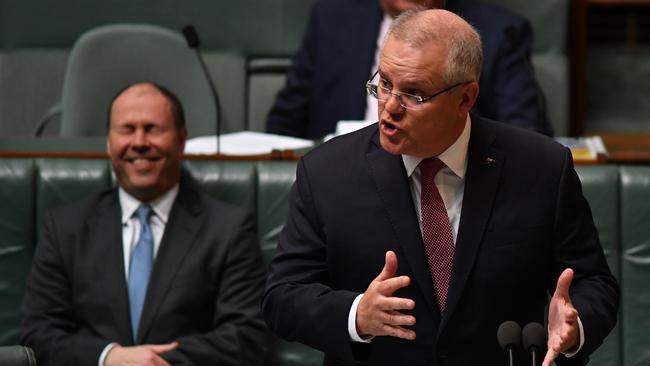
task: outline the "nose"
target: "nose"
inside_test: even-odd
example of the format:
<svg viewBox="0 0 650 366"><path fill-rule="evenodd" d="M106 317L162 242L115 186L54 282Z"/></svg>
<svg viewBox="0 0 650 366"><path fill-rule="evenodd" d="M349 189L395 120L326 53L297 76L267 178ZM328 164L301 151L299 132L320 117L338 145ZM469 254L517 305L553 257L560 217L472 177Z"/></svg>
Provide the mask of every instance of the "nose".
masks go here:
<svg viewBox="0 0 650 366"><path fill-rule="evenodd" d="M137 128L133 136L132 144L132 148L140 152L145 151L149 146L149 144L146 132L141 128Z"/></svg>
<svg viewBox="0 0 650 366"><path fill-rule="evenodd" d="M384 103L384 108L388 113L393 114L399 114L403 113L404 109L405 108L401 105L400 96L393 93L389 93L387 99Z"/></svg>

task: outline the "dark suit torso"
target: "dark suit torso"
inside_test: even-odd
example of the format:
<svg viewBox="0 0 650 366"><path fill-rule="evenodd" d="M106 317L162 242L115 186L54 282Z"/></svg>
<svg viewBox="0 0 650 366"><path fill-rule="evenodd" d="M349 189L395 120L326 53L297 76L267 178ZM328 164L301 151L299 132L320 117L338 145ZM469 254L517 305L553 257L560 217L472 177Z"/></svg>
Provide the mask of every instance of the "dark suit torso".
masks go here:
<svg viewBox="0 0 650 366"><path fill-rule="evenodd" d="M338 120L359 120L364 118L366 103L365 84L372 72L380 23L383 15L376 0L321 0L314 5L302 44L287 75L286 85L279 93L267 120L267 132L315 139L334 132ZM529 23L524 19L502 9L492 6L463 0L449 1L448 9L460 15L478 30L482 38L484 55L483 71L479 82L481 90L474 111L485 117L541 132L548 135L553 133L546 116L543 96L536 82L530 61L532 31Z"/></svg>
<svg viewBox="0 0 650 366"><path fill-rule="evenodd" d="M356 361L366 365L498 365L508 363L496 340L497 327L504 321L513 319L523 326L529 322L543 322L548 291L553 292L558 275L567 267L574 268L576 275L571 292L587 333L584 349L566 364L582 364L613 326L616 319L618 288L606 264L587 202L583 198L568 150L540 135L474 117L472 121L461 216L455 248L453 271L445 313L439 314L407 176L400 156L388 154L379 146L376 124L356 133L337 138L306 155L299 164L290 203L290 216L280 239L278 252L271 265L263 306L263 313L271 329L285 338L298 341L325 351L327 365L352 365ZM377 337L368 345L351 343L346 326L352 300L381 272L387 250L395 251L398 259L398 275L408 275L413 283L394 295L415 300L416 340L408 341L390 337Z"/></svg>
<svg viewBox="0 0 650 366"><path fill-rule="evenodd" d="M178 341L180 347L164 356L172 365L251 365L259 363L264 353L266 336L258 305L263 287L264 269L252 219L239 208L218 202L182 183L168 220L153 267L140 323L137 340L132 337L122 246L121 210L116 189L52 210L46 217L43 237L37 248L23 306L24 314L22 343L34 348L39 365L97 365L100 353L109 342L116 342L123 346L138 344L159 344Z"/></svg>

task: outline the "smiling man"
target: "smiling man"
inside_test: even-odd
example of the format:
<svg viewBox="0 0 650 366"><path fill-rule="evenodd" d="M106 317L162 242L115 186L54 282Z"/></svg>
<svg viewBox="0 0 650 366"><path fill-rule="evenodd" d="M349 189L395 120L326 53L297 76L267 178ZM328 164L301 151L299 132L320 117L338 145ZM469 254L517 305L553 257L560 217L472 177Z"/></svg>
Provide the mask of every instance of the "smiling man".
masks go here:
<svg viewBox="0 0 650 366"><path fill-rule="evenodd" d="M22 343L33 348L39 365L119 366L124 365L255 365L261 363L266 345L265 328L259 312L259 302L263 288L264 268L252 217L239 208L218 202L196 189L182 173L181 159L187 135L182 107L178 99L164 87L150 83L137 83L126 88L117 95L109 109L107 148L119 187L53 210L47 214L42 238L37 248L23 306L24 314Z"/></svg>
<svg viewBox="0 0 650 366"><path fill-rule="evenodd" d="M568 149L539 134L485 119L469 113L478 97L482 58L481 41L476 31L460 17L446 10L409 11L396 19L389 31L380 56L377 73L366 83L367 93L378 101L379 123L329 141L304 156L298 165L296 182L291 191L289 217L271 265L263 302L263 313L271 329L279 335L324 351L326 365L450 365L508 365L508 359L497 343L497 330L504 321L513 320L523 326L531 322L544 322L548 296L548 352L543 364L583 365L616 323L619 289L607 264ZM530 357L522 353L516 356L516 365L530 365Z"/></svg>

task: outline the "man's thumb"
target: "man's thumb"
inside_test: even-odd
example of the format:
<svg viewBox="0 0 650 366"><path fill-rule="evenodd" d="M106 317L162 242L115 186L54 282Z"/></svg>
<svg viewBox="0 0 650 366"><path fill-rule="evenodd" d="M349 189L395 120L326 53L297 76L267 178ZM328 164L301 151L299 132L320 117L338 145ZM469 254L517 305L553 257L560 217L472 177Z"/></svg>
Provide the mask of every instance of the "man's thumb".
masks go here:
<svg viewBox="0 0 650 366"><path fill-rule="evenodd" d="M382 271L376 279L376 280L381 281L394 277L397 271L398 266L396 254L392 251L387 251L385 257L385 264Z"/></svg>

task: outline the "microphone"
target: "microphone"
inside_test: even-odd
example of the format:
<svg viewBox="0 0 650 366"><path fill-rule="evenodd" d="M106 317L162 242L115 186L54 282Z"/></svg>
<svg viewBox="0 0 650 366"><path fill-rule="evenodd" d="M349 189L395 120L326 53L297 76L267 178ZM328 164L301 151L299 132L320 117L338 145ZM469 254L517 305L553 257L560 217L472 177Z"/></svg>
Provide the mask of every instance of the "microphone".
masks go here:
<svg viewBox="0 0 650 366"><path fill-rule="evenodd" d="M211 76L206 65L199 49L200 39L194 25L188 24L181 30L189 47L195 51L203 72L208 80L209 87L215 103L216 111L216 125L217 129L216 134L217 154L220 154L221 119L220 117L221 111L219 98Z"/></svg>
<svg viewBox="0 0 650 366"><path fill-rule="evenodd" d="M535 322L531 322L526 325L523 329L522 334L522 341L524 349L531 354L532 360L532 365L535 366L537 365L537 361L538 355L543 351L546 337L544 327L539 323Z"/></svg>
<svg viewBox="0 0 650 366"><path fill-rule="evenodd" d="M502 323L499 327L497 331L497 338L500 345L508 354L509 360L509 365L514 366L514 348L521 346L521 340L522 334L521 327L515 322L510 320Z"/></svg>

